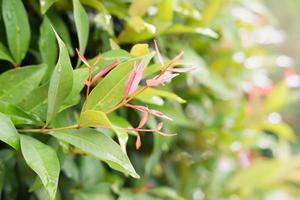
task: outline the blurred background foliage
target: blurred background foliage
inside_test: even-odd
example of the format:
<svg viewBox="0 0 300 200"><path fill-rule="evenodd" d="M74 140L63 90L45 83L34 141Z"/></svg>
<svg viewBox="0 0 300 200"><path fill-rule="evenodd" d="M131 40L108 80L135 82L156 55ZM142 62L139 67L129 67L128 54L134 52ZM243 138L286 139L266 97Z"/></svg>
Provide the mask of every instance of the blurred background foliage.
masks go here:
<svg viewBox="0 0 300 200"><path fill-rule="evenodd" d="M190 73L177 77L169 84L159 89L173 92L180 97L174 96L172 101L151 94L140 99L151 108L157 108L175 119L165 124L165 132L176 132L177 136L169 138L154 134L142 134L143 144L140 150L134 150L134 139L130 138L127 152L141 179L137 180L130 178L111 170L93 157L60 154L63 159L57 199L96 200L108 200L112 199L129 200L189 199L198 200L234 200L255 199L280 200L298 199L300 178L300 159L298 154L300 149L297 132L300 128L297 122L300 114L298 109L300 78L297 74L300 48L297 44L300 36L298 23L300 4L298 0L277 1L273 0L117 0L80 0L88 14L90 25L90 36L85 55L90 58L116 47L128 50L136 43L148 43L153 49L153 38L157 41L165 58L170 58L180 51L184 51L183 66L195 66L195 70ZM77 60L72 49L77 45L71 1L23 0L29 16L32 32L32 39L29 52L22 64L31 64L39 61L38 48L39 28L42 18L40 2L55 2L47 12L47 16L58 24L63 24L61 29L75 64ZM45 192L35 180L33 186L28 176L34 177L19 159L2 150L1 163L0 167L5 169L5 175L1 183L3 199L46 199ZM117 114L127 118L129 122L136 123L137 113L123 109ZM59 119L61 124L68 120L68 113L62 113ZM158 122L153 118L148 122L147 127L155 127ZM28 193L29 186L33 194Z"/></svg>

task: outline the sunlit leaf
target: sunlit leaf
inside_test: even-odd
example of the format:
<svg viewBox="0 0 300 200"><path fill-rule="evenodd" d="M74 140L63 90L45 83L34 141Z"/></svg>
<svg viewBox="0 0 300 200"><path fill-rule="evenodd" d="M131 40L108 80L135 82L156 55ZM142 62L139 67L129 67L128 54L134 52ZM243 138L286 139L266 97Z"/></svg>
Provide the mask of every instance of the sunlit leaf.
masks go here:
<svg viewBox="0 0 300 200"><path fill-rule="evenodd" d="M40 1L40 5L41 13L44 14L45 14L50 7L57 1L59 0L38 0Z"/></svg>
<svg viewBox="0 0 300 200"><path fill-rule="evenodd" d="M102 127L111 128L112 126L110 122L105 113L104 113L100 111L90 110L86 110L81 113L80 116L78 124L81 126L79 127Z"/></svg>

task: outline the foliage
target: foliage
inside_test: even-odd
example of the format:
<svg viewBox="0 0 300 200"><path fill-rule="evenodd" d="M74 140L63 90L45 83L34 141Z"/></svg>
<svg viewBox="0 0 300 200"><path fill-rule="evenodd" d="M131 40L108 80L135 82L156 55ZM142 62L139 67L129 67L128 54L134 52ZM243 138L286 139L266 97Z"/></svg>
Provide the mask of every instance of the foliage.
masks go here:
<svg viewBox="0 0 300 200"><path fill-rule="evenodd" d="M279 111L289 103L287 97L290 92L287 80L294 74L290 72L276 83L269 80L275 55L264 46L279 42L271 37L265 37L265 30L272 25L272 17L260 1L228 0L141 0L74 0L70 1L58 0L1 0L0 31L0 138L1 142L0 159L0 189L2 199L72 199L77 200L92 199L147 199L151 200L166 199L264 199L279 195L297 196L299 158L290 151L290 143L296 140L295 134L288 124L280 120ZM273 26L274 34L279 34Z"/></svg>

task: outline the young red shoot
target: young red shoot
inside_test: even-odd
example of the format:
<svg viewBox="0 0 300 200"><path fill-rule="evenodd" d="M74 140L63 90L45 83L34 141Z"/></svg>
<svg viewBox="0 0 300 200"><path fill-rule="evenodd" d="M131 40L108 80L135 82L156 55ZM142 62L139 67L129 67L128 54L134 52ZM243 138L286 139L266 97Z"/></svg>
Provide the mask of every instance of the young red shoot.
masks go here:
<svg viewBox="0 0 300 200"><path fill-rule="evenodd" d="M125 99L130 96L133 92L135 92L138 87L138 85L140 82L142 78L144 66L144 59L142 59L137 65L135 62L134 67L129 76L125 87Z"/></svg>

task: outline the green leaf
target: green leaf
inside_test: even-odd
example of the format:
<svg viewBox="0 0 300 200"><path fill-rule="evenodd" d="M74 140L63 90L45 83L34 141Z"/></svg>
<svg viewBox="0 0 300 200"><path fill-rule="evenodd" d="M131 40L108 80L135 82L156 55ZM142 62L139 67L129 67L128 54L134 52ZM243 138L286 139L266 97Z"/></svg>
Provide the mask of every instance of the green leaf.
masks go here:
<svg viewBox="0 0 300 200"><path fill-rule="evenodd" d="M132 16L142 16L146 13L148 9L154 2L154 0L142 0L144 1L137 0L133 0L132 3L129 8L129 14Z"/></svg>
<svg viewBox="0 0 300 200"><path fill-rule="evenodd" d="M65 100L63 104L63 107L64 109L68 107L72 106L76 104L80 101L80 93L84 87L85 86L85 82L83 81L87 80L88 76L88 68L82 68L78 69L75 69L73 72L73 84L72 89L69 95Z"/></svg>
<svg viewBox="0 0 300 200"><path fill-rule="evenodd" d="M14 124L37 124L38 122L31 116L19 107L13 104L8 103L3 101L0 101L0 112L4 114L10 118Z"/></svg>
<svg viewBox="0 0 300 200"><path fill-rule="evenodd" d="M125 154L126 152L126 147L128 139L129 138L128 135L127 131L123 130L125 129L121 129L118 127L125 128L132 128L132 127L128 121L122 117L115 115L110 115L109 118L113 126L113 129L117 136L119 144L120 144L121 148Z"/></svg>
<svg viewBox="0 0 300 200"><path fill-rule="evenodd" d="M77 123L81 126L79 127L100 127L111 128L112 126L107 116L104 112L93 110L86 110L80 114L79 122Z"/></svg>
<svg viewBox="0 0 300 200"><path fill-rule="evenodd" d="M192 33L199 34L210 37L215 39L219 37L217 33L211 29L210 28L200 27L193 27L187 26L180 24L175 24L169 27L165 30L164 31L165 34L175 34Z"/></svg>
<svg viewBox="0 0 300 200"><path fill-rule="evenodd" d="M7 116L2 113L0 113L0 140L8 144L14 148L14 149L18 150L19 148L19 141L20 137L16 129L11 121Z"/></svg>
<svg viewBox="0 0 300 200"><path fill-rule="evenodd" d="M51 24L48 18L45 16L42 23L40 27L40 35L38 43L40 54L41 52L42 61L47 64L47 70L45 79L48 80L48 79L52 72L55 66L55 61L56 63L58 53L57 51L58 49L56 40L55 35L51 27Z"/></svg>
<svg viewBox="0 0 300 200"><path fill-rule="evenodd" d="M160 105L164 104L163 103L163 100L159 98L162 97L163 97L167 99L176 101L180 103L185 103L186 101L174 93L167 91L157 89L153 88L148 88L148 89L136 96L135 98L143 102L148 103Z"/></svg>
<svg viewBox="0 0 300 200"><path fill-rule="evenodd" d="M9 48L12 55L17 64L20 64L23 59L25 56L29 46L30 40L30 28L26 11L23 4L21 0L6 0L2 1L2 11L4 23L5 26L7 39Z"/></svg>
<svg viewBox="0 0 300 200"><path fill-rule="evenodd" d="M56 195L57 188L60 168L59 160L54 149L29 136L23 135L21 137L21 147L22 153L26 162L33 171L38 174L45 188L49 195L50 200L54 200Z"/></svg>
<svg viewBox="0 0 300 200"><path fill-rule="evenodd" d="M74 51L72 45L70 34L67 26L64 21L60 18L58 14L54 12L51 12L49 15L49 17L47 13L47 15L50 20L52 25L57 33L61 36L61 38L66 45L68 49L70 55L72 56L74 55Z"/></svg>
<svg viewBox="0 0 300 200"><path fill-rule="evenodd" d="M46 66L42 64L43 65L30 66L14 69L7 71L4 73L0 75L0 85L5 85L5 87L0 87L0 100L6 101L10 103L14 103L16 104L22 102L22 100L30 94L32 90L34 90L39 84L45 72Z"/></svg>
<svg viewBox="0 0 300 200"><path fill-rule="evenodd" d="M8 61L12 63L14 63L13 59L10 54L7 48L1 43L0 44L0 60L4 60Z"/></svg>
<svg viewBox="0 0 300 200"><path fill-rule="evenodd" d="M149 63L154 54L155 53L151 53L143 57L139 57L131 59L125 62L120 64L115 68L93 89L88 98L88 101L86 105L86 110L100 110L104 112L108 111L116 105L122 100L124 96L125 84L132 69L134 62L138 61L143 58L145 59L145 67Z"/></svg>
<svg viewBox="0 0 300 200"><path fill-rule="evenodd" d="M99 132L93 129L84 128L77 130L73 131L57 132L51 133L51 135L62 141L70 144L81 150L86 153L91 155L107 163L110 167L114 169L130 175L135 178L139 178L139 175L135 171L129 159L125 153L121 149L119 145L110 138Z"/></svg>
<svg viewBox="0 0 300 200"><path fill-rule="evenodd" d="M131 48L130 53L131 55L136 56L143 56L149 54L149 51L148 44L136 44Z"/></svg>
<svg viewBox="0 0 300 200"><path fill-rule="evenodd" d="M158 9L157 16L158 19L164 22L168 22L172 20L173 16L173 1L171 0L162 0L164 1L160 1L158 5Z"/></svg>
<svg viewBox="0 0 300 200"><path fill-rule="evenodd" d="M279 123L275 124L271 123L263 123L258 125L260 128L261 129L269 131L277 135L278 137L289 140L290 141L294 141L296 139L296 135L293 130L290 126L284 123Z"/></svg>
<svg viewBox="0 0 300 200"><path fill-rule="evenodd" d="M79 44L79 48L81 53L84 53L86 48L87 43L89 34L89 22L87 14L84 9L79 0L73 0L74 14L74 16L75 24L78 36Z"/></svg>
<svg viewBox="0 0 300 200"><path fill-rule="evenodd" d="M65 99L70 93L71 90L73 86L73 71L72 67L67 48L55 31L56 36L59 46L59 58L53 73L51 77L48 93L48 104L47 119L47 123L49 123L59 110L60 107Z"/></svg>
<svg viewBox="0 0 300 200"><path fill-rule="evenodd" d="M269 113L275 111L279 109L284 105L286 101L286 97L288 96L288 88L284 81L278 84L267 97L264 103L264 111L265 113Z"/></svg>
<svg viewBox="0 0 300 200"><path fill-rule="evenodd" d="M45 14L47 11L52 5L53 4L57 1L59 0L39 0L40 4L40 9L42 14Z"/></svg>

